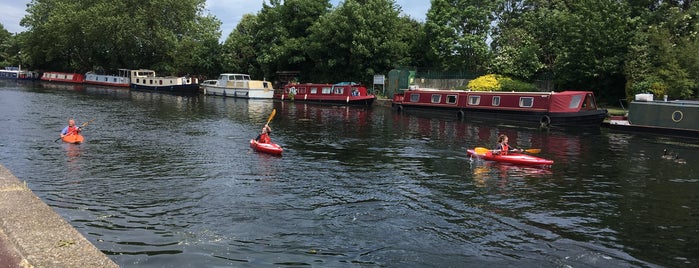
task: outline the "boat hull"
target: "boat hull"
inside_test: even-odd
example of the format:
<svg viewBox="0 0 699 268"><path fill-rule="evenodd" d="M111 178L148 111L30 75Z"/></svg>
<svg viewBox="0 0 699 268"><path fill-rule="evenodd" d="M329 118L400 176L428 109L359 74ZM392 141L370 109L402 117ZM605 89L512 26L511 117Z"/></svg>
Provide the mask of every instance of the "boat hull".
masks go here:
<svg viewBox="0 0 699 268"><path fill-rule="evenodd" d="M63 137L62 140L64 142L74 144L78 144L83 142L84 141L84 137L82 135L78 134L73 134L75 135L68 135Z"/></svg>
<svg viewBox="0 0 699 268"><path fill-rule="evenodd" d="M274 93L274 98L280 100L285 101L304 102L325 104L346 105L352 105L371 106L375 100L376 96L368 93L367 88L361 84L350 82L341 82L343 83L331 84L299 83L291 83L286 85Z"/></svg>
<svg viewBox="0 0 699 268"><path fill-rule="evenodd" d="M635 132L644 132L677 136L692 137L699 137L699 102L695 101L635 101L630 103L628 117L624 116L613 116L607 125L610 129Z"/></svg>
<svg viewBox="0 0 699 268"><path fill-rule="evenodd" d="M137 90L146 91L164 92L178 94L197 94L200 87L196 84L173 85L159 86L148 86L135 84L131 84L130 88Z"/></svg>
<svg viewBox="0 0 699 268"><path fill-rule="evenodd" d="M273 99L273 90L269 89L268 90L262 89L252 89L236 88L220 87L216 86L204 85L202 87L206 95L220 96L227 97L239 98L258 99Z"/></svg>
<svg viewBox="0 0 699 268"><path fill-rule="evenodd" d="M553 165L554 161L526 154L512 153L505 155L499 155L488 152L484 154L478 154L472 149L468 149L467 153L469 156L478 158L489 161L494 161L498 162L514 164L518 165L537 166L549 166Z"/></svg>
<svg viewBox="0 0 699 268"><path fill-rule="evenodd" d="M283 149L282 147L277 144L271 143L258 143L255 139L251 139L250 142L250 146L253 150L264 153L274 155L282 155Z"/></svg>
<svg viewBox="0 0 699 268"><path fill-rule="evenodd" d="M592 92L580 91L546 92L489 92L421 89L422 90L410 90L394 95L392 106L398 111L409 110L418 110L432 112L448 113L461 119L468 119L472 117L481 118L488 118L500 121L525 122L530 122L543 127L557 126L564 127L582 127L589 126L600 127L608 112L604 109L598 109Z"/></svg>

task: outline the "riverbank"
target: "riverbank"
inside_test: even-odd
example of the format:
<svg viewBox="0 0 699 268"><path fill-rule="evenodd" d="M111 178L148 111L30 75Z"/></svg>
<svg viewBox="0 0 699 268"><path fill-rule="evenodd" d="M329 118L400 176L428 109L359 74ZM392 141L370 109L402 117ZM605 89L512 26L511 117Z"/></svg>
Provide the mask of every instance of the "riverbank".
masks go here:
<svg viewBox="0 0 699 268"><path fill-rule="evenodd" d="M0 264L4 267L117 267L119 266L98 249L32 192L25 184L19 181L10 171L0 164L0 216Z"/></svg>

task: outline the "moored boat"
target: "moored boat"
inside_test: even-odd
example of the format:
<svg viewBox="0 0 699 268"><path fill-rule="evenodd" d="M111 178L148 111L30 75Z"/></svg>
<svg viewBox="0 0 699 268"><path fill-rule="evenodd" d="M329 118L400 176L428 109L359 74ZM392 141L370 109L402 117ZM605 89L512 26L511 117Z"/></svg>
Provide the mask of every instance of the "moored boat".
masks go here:
<svg viewBox="0 0 699 268"><path fill-rule="evenodd" d="M199 88L198 79L194 77L177 77L173 76L161 77L157 76L154 70L138 69L136 70L130 70L130 87L134 89L183 94L196 94Z"/></svg>
<svg viewBox="0 0 699 268"><path fill-rule="evenodd" d="M63 142L69 143L76 144L82 143L84 141L84 137L82 135L78 134L73 134L71 135L67 135L61 138Z"/></svg>
<svg viewBox="0 0 699 268"><path fill-rule="evenodd" d="M131 71L127 69L119 69L117 75L98 74L94 72L89 72L85 74L85 83L90 84L109 86L126 87L130 87L130 81L129 76Z"/></svg>
<svg viewBox="0 0 699 268"><path fill-rule="evenodd" d="M394 95L392 106L400 111L404 109L417 109L439 111L451 113L463 119L471 116L482 117L487 117L500 120L535 123L543 127L556 126L600 126L607 114L607 110L598 108L593 93L589 91L537 92L501 92L467 91L424 89L412 89Z"/></svg>
<svg viewBox="0 0 699 268"><path fill-rule="evenodd" d="M283 151L283 148L277 144L273 143L260 143L255 140L256 139L251 139L250 142L250 147L256 151L265 153L273 155L281 155Z"/></svg>
<svg viewBox="0 0 699 268"><path fill-rule="evenodd" d="M683 100L654 100L652 94L637 94L629 105L628 115L622 116L612 116L610 121L606 124L610 129L628 131L648 132L652 133L691 137L699 137L699 101Z"/></svg>
<svg viewBox="0 0 699 268"><path fill-rule="evenodd" d="M351 82L344 82L335 84L325 84L303 83L305 84L291 83L286 85L274 94L275 99L283 100L338 104L361 105L371 106L376 98L374 94L369 94L367 88L363 85Z"/></svg>
<svg viewBox="0 0 699 268"><path fill-rule="evenodd" d="M21 67L5 67L5 69L0 69L0 79L5 79L28 80L35 80L40 78L39 73L34 71L22 70Z"/></svg>
<svg viewBox="0 0 699 268"><path fill-rule="evenodd" d="M251 80L250 76L246 74L222 73L216 81L208 81L202 85L205 95L212 95L238 98L261 99L272 99L274 92L271 82L260 80Z"/></svg>
<svg viewBox="0 0 699 268"><path fill-rule="evenodd" d="M477 158L489 161L494 161L498 162L514 164L519 165L536 166L540 166L547 167L553 165L554 161L526 154L516 153L509 153L505 155L493 154L490 150L484 153L480 153L473 149L468 149L467 154L468 156Z"/></svg>
<svg viewBox="0 0 699 268"><path fill-rule="evenodd" d="M44 72L41 77L42 82L43 81L56 82L75 83L80 84L84 82L85 78L83 74L74 73L54 72Z"/></svg>

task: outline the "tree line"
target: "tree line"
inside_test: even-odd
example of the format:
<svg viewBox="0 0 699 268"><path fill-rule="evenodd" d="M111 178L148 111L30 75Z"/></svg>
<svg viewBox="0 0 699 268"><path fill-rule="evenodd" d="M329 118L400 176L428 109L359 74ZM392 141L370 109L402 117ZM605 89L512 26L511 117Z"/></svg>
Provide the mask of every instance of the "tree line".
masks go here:
<svg viewBox="0 0 699 268"><path fill-rule="evenodd" d="M279 71L298 71L300 82L326 82L355 81L370 84L374 74L387 74L390 69L408 66L419 71L467 72L481 75L490 74L525 83L541 80L551 80L557 90L573 89L591 90L608 102L645 91L682 99L696 98L699 91L699 8L688 0L432 0L424 22L402 15L402 8L392 0L343 0L336 8L327 0L267 0L256 14L246 14L223 43L219 43L221 21L205 11L205 0L108 1L104 0L32 0L20 24L29 30L13 35L0 26L0 63L7 66L20 64L31 69L82 72L98 70L111 71L121 68L149 68L163 74L216 76L223 72L247 73L258 79L273 80Z"/></svg>

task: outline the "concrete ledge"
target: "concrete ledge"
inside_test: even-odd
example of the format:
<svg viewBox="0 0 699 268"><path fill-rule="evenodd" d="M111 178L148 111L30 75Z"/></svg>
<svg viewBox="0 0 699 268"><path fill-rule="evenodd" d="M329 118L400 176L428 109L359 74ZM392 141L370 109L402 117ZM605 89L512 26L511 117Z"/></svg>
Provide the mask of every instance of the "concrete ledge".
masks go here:
<svg viewBox="0 0 699 268"><path fill-rule="evenodd" d="M0 263L6 267L117 267L119 266L98 249L32 192L25 184L20 182L10 171L0 164Z"/></svg>

